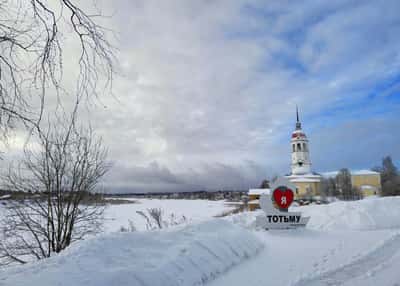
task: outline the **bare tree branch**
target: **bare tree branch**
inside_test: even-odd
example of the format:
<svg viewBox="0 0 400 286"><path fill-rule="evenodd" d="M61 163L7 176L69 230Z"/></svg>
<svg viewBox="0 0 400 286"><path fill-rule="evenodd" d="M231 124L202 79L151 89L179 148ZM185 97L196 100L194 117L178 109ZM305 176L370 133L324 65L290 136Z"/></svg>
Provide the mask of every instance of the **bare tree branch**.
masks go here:
<svg viewBox="0 0 400 286"><path fill-rule="evenodd" d="M74 96L80 98L85 96L89 98L98 95L98 85L101 81L106 91L111 91L115 60L114 49L106 37L111 34L109 30L99 24L99 20L104 16L99 12L91 14L74 1L68 0L47 1L43 0L0 0L0 134L5 137L9 129L19 122L35 128L41 121L48 97L56 97L56 101L61 107L64 102L63 98ZM66 51L77 48L78 58L75 65L78 72L75 89L67 88L64 79L64 63L67 59ZM78 46L71 46L71 38L73 43Z"/></svg>
<svg viewBox="0 0 400 286"><path fill-rule="evenodd" d="M72 243L100 230L104 208L99 199L99 195L94 194L101 179L108 170L109 166L106 162L107 151L102 147L101 140L95 138L92 130L77 129L70 126L76 123L72 120L67 124L54 123L48 131L39 133L40 150L32 150L26 149L24 159L18 168L11 168L3 180L9 190L34 192L34 196L28 199L9 201L6 215L0 226L2 233L0 248L0 264L6 265L17 262L24 263L33 259L40 259L51 256L51 254L60 252Z"/></svg>

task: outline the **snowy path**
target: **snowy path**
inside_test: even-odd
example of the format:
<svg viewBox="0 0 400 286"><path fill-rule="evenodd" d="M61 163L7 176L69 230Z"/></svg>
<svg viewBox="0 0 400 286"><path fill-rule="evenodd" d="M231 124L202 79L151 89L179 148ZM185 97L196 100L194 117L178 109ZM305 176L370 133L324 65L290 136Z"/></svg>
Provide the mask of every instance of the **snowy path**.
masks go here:
<svg viewBox="0 0 400 286"><path fill-rule="evenodd" d="M356 285L350 282L361 276L371 277L376 273L383 270L388 261L400 251L400 234L397 234L383 243L383 244L368 254L349 264L340 267L334 270L324 273L312 278L302 280L295 284L297 286L307 286L330 285L342 285L346 283L350 285ZM400 279L400 273L399 275L399 281Z"/></svg>
<svg viewBox="0 0 400 286"><path fill-rule="evenodd" d="M257 236L265 242L265 249L256 257L232 269L227 273L213 281L209 286L244 285L258 286L273 285L294 285L298 286L309 285L336 285L346 278L336 274L335 269L346 269L338 267L345 265L353 265L352 262L359 261L363 264L358 267L354 265L351 271L368 272L367 266L373 267L389 258L391 253L400 248L400 236L394 230L366 231L336 231L332 232L320 231L306 230L290 231L259 232ZM337 278L338 283L330 284L317 284L325 276L333 279ZM376 258L370 251L376 248ZM388 241L381 246L383 241ZM371 253L367 258L366 253ZM375 259L369 263L369 259ZM394 285L392 284L380 284L384 285Z"/></svg>

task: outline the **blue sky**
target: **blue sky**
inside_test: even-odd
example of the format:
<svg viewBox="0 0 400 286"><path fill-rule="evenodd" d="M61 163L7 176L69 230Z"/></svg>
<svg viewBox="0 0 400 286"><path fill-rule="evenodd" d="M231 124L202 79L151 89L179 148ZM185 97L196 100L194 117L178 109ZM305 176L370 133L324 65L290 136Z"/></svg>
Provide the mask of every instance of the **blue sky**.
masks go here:
<svg viewBox="0 0 400 286"><path fill-rule="evenodd" d="M295 105L299 106L304 129L310 140L313 169L317 171L327 171L345 167L352 169L369 168L378 164L383 156L390 155L399 162L400 60L400 3L396 1L202 1L121 1L113 2L115 13L113 25L121 34L120 53L123 77L117 80L115 86L118 103L106 98L107 112L93 110L94 121L109 145L114 168L109 177L112 188L118 191L152 191L206 189L237 189L257 186L262 178L289 173L290 163L290 135L295 125ZM98 119L107 117L107 122Z"/></svg>
<svg viewBox="0 0 400 286"><path fill-rule="evenodd" d="M102 96L97 104L83 115L103 138L114 166L104 183L109 191L132 192L215 189L244 189L257 186L262 179L288 173L290 169L290 135L295 125L295 105L299 106L303 127L310 140L311 156L314 171L327 171L347 167L351 169L369 168L378 164L384 155L391 155L399 165L400 115L400 2L395 0L375 1L325 1L203 0L195 1L118 0L102 2L102 7L113 14L106 24L118 33L118 57L120 65L114 83L114 96Z"/></svg>

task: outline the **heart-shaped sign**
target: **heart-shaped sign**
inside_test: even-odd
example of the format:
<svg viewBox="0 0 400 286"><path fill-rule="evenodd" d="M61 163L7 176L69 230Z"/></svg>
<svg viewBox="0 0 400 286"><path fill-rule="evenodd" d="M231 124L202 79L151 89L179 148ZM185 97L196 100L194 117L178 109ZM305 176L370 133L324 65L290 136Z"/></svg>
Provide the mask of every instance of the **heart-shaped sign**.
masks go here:
<svg viewBox="0 0 400 286"><path fill-rule="evenodd" d="M284 186L280 186L273 191L273 199L277 206L281 209L288 209L288 208L291 204L293 202L294 194L292 190Z"/></svg>

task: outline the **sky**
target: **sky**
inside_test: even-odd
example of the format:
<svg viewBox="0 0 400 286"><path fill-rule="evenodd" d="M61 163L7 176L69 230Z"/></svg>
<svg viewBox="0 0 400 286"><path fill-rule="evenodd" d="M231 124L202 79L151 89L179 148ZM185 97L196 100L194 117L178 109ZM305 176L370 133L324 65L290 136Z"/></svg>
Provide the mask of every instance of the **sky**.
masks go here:
<svg viewBox="0 0 400 286"><path fill-rule="evenodd" d="M113 96L103 95L91 103L90 112L86 115L108 149L113 167L104 180L104 188L110 192L144 192L241 189L258 186L262 179L290 173L290 136L295 127L297 104L303 128L310 141L310 153L313 171L319 172L330 171L345 167L352 169L368 169L379 164L383 156L391 155L400 168L400 122L400 2L395 0L375 1L308 1L176 0L166 1L144 0L116 0L103 2L101 7L112 15L106 22L117 33L118 74L113 81Z"/></svg>

